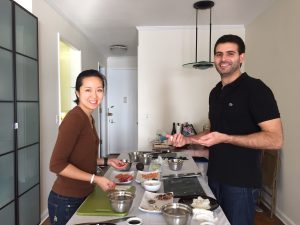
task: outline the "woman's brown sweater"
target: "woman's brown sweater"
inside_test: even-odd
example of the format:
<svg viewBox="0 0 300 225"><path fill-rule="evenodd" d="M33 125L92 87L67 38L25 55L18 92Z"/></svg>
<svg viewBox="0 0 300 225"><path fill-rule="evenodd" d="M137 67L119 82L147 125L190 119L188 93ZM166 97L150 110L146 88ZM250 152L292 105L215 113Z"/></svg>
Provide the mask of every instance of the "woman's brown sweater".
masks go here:
<svg viewBox="0 0 300 225"><path fill-rule="evenodd" d="M76 180L59 175L59 174L69 163L82 170L92 174L96 172L97 160L97 155L99 140L96 130L91 124L88 117L82 109L78 106L76 106L67 114L60 125L57 139L50 162L50 171L51 171L57 174L57 178L52 188L55 193L65 196L72 197L84 197L91 193L94 186L89 183L90 182Z"/></svg>

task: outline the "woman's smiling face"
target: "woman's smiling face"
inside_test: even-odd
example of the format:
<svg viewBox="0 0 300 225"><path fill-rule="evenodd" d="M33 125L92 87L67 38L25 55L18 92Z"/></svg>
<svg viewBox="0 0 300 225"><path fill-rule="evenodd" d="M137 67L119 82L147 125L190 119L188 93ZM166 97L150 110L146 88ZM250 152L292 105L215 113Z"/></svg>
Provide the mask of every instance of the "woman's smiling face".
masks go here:
<svg viewBox="0 0 300 225"><path fill-rule="evenodd" d="M91 114L93 110L97 108L101 102L103 98L104 94L104 89L102 80L98 77L94 76L89 76L91 77L86 77L82 80L82 84L80 87L79 91L76 91L76 95L78 96L79 101L78 105L88 114Z"/></svg>

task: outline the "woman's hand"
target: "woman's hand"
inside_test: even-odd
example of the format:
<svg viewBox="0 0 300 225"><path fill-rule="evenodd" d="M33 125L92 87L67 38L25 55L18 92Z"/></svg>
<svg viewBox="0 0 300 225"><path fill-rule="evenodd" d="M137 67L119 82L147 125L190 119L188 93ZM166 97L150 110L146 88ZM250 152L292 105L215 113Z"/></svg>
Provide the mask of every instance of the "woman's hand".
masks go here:
<svg viewBox="0 0 300 225"><path fill-rule="evenodd" d="M94 183L98 185L103 191L107 191L114 190L116 185L116 184L105 177L101 176L95 176L94 181Z"/></svg>
<svg viewBox="0 0 300 225"><path fill-rule="evenodd" d="M126 163L121 160L114 158L110 158L112 159L108 159L108 165L113 167L119 170L125 168L127 165L127 163Z"/></svg>

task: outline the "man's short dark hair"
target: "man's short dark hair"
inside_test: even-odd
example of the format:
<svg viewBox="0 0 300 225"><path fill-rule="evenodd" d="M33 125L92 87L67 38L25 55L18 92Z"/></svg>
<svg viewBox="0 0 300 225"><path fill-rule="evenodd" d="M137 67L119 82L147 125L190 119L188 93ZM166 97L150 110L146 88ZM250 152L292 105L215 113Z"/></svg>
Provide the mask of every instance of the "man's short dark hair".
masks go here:
<svg viewBox="0 0 300 225"><path fill-rule="evenodd" d="M239 54L245 53L245 46L244 42L240 37L236 35L228 34L229 35L224 35L219 38L216 42L214 48L214 54L216 54L216 48L218 44L226 43L231 42L229 43L234 43L238 45L238 50Z"/></svg>

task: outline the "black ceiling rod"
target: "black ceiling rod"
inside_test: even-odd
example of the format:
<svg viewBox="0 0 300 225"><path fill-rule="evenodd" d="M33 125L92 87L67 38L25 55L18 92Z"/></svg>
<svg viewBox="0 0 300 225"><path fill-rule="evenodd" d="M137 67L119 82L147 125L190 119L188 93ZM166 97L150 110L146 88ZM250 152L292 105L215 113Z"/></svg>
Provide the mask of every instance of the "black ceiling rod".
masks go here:
<svg viewBox="0 0 300 225"><path fill-rule="evenodd" d="M211 20L212 8L210 8L210 17L209 32L209 62L211 62L211 40L212 26Z"/></svg>
<svg viewBox="0 0 300 225"><path fill-rule="evenodd" d="M198 44L197 46L198 34L198 9L196 9L196 51L195 62L199 61L197 59L197 50L198 46L197 48Z"/></svg>

